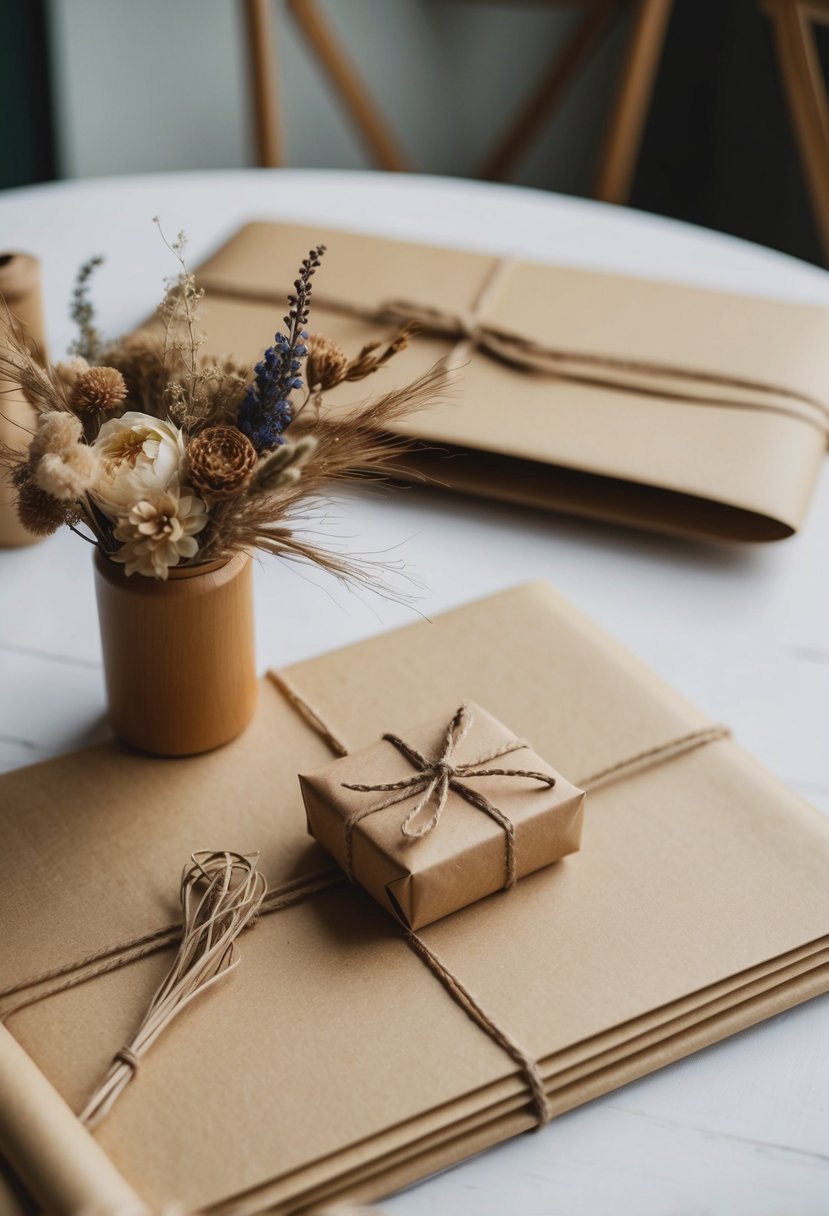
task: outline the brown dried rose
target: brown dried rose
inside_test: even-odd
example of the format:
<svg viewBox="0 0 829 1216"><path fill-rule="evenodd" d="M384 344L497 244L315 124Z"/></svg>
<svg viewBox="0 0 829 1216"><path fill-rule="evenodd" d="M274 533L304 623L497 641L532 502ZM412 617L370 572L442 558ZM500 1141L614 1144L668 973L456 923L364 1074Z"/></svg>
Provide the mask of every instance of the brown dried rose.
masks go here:
<svg viewBox="0 0 829 1216"><path fill-rule="evenodd" d="M75 412L82 414L98 410L111 412L117 409L127 395L126 383L121 372L112 367L92 367L78 375L75 381L70 400L70 405Z"/></svg>
<svg viewBox="0 0 829 1216"><path fill-rule="evenodd" d="M196 490L215 499L228 499L242 492L250 480L257 462L257 453L251 441L235 427L227 425L218 425L207 428L190 440L187 449L187 459L189 470L189 481Z"/></svg>

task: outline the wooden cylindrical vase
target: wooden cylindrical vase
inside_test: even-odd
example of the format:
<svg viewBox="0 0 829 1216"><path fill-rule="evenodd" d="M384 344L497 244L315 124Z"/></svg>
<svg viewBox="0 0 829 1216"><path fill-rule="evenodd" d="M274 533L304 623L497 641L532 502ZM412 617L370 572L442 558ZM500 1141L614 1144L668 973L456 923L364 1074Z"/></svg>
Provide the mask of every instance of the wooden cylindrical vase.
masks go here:
<svg viewBox="0 0 829 1216"><path fill-rule="evenodd" d="M212 750L241 734L254 714L257 692L254 644L252 566L248 554L238 554L218 565L170 570L167 582L136 574L127 577L123 567L96 552L95 578L109 709L113 730L122 740L143 751L159 755L182 756Z"/></svg>
<svg viewBox="0 0 829 1216"><path fill-rule="evenodd" d="M5 315L7 309L13 324L19 325L26 337L32 352L42 361L46 358L41 288L40 261L32 255L16 252L0 253L0 305ZM36 411L18 389L0 376L0 442L17 451L26 451L36 424ZM0 547L11 547L34 543L38 538L26 530L20 522L16 511L16 494L5 470L0 470Z"/></svg>

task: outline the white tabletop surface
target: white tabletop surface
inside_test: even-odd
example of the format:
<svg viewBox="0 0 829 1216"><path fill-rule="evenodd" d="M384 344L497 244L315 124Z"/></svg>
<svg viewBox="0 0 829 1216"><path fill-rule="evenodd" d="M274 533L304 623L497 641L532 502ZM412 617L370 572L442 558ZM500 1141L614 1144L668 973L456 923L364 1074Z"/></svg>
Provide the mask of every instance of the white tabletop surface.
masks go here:
<svg viewBox="0 0 829 1216"><path fill-rule="evenodd" d="M697 545L431 491L412 490L381 498L347 495L338 526L354 548L381 552L396 546L426 588L418 609L430 615L489 592L544 576L716 720L731 723L738 741L762 758L774 772L829 814L829 481L824 474L803 533L780 544L742 549ZM62 354L72 334L66 308L77 264L97 251L108 258L94 285L100 316L112 334L134 325L156 304L162 277L175 271L150 220L159 214L169 235L186 228L194 264L245 220L270 217L325 224L813 302L829 303L829 274L722 235L614 207L521 189L447 179L320 171L234 171L62 183L0 194L0 247L34 251L43 261L51 354ZM394 1216L441 1213L650 1216L825 1216L829 1208L829 999L824 996L559 1118L539 1134L520 1137L382 1204ZM90 561L78 539L66 531L34 547L0 552L0 767L14 768L106 736L104 695ZM255 578L259 667L283 665L413 619L411 607L349 594L323 577L264 560Z"/></svg>

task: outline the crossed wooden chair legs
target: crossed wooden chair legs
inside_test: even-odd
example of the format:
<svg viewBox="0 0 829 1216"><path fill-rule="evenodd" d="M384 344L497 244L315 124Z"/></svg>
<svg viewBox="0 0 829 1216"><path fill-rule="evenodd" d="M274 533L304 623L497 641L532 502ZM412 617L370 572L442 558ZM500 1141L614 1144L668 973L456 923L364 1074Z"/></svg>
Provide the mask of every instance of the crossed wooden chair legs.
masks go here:
<svg viewBox="0 0 829 1216"><path fill-rule="evenodd" d="M825 261L829 265L829 107L825 80L822 73L814 36L813 23L829 24L829 0L766 0L764 7L771 21L782 82L788 105Z"/></svg>
<svg viewBox="0 0 829 1216"><path fill-rule="evenodd" d="M539 84L522 106L513 123L474 175L497 181L508 177L542 126L555 111L591 55L595 53L618 15L633 8L631 32L607 131L597 179L596 196L608 201L623 202L627 199L673 0L588 0L569 39L554 54ZM376 166L390 170L408 170L414 168L316 0L287 0L287 8L337 93ZM281 144L276 118L273 45L269 0L245 0L253 88L257 154L260 165L275 166L281 163ZM268 83L261 80L269 62L271 75Z"/></svg>
<svg viewBox="0 0 829 1216"><path fill-rule="evenodd" d="M553 115L577 77L622 13L630 12L630 31L606 126L594 187L595 198L620 204L628 201L665 37L674 0L587 0L569 38L553 55L538 85L524 102L507 132L503 134L473 175L492 180L504 180L510 175L543 125ZM829 107L811 22L829 23L829 0L762 0L771 22L783 86L825 257L829 263ZM390 170L414 169L317 0L286 0L287 8L339 96L376 166ZM273 167L282 163L270 0L244 0L253 92L258 164Z"/></svg>

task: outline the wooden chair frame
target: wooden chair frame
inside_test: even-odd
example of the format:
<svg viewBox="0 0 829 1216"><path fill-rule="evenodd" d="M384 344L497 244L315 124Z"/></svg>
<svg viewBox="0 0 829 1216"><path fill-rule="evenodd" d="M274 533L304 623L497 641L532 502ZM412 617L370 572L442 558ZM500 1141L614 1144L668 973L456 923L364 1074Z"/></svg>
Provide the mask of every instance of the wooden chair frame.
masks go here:
<svg viewBox="0 0 829 1216"><path fill-rule="evenodd" d="M519 110L516 119L480 167L477 176L495 180L506 179L545 121L557 110L580 71L611 28L614 19L626 10L632 10L630 35L603 146L596 183L596 196L606 201L627 202L673 0L588 0L568 40L556 50L541 80ZM414 168L316 0L287 0L287 8L342 101L345 109L376 166L397 172ZM277 113L272 26L269 0L244 0L252 75L253 109L258 164L272 168L283 163Z"/></svg>
<svg viewBox="0 0 829 1216"><path fill-rule="evenodd" d="M826 83L822 73L814 35L813 24L829 25L829 0L767 0L764 6L771 23L781 77L825 262L829 263L829 106Z"/></svg>

